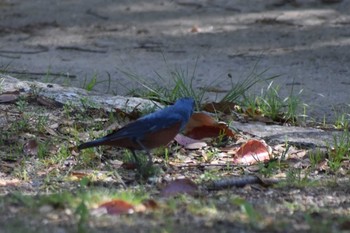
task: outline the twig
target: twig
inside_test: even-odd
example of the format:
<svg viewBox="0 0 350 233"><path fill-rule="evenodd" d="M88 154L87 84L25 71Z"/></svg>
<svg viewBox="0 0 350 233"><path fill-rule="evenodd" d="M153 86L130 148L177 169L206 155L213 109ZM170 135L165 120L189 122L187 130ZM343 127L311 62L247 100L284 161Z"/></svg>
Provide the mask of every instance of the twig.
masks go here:
<svg viewBox="0 0 350 233"><path fill-rule="evenodd" d="M72 46L59 46L57 47L56 48L56 49L63 50L73 50L83 52L98 53L107 53L107 50L100 50L92 49L88 49Z"/></svg>
<svg viewBox="0 0 350 233"><path fill-rule="evenodd" d="M262 179L257 176L246 176L242 177L231 177L225 178L218 180L216 180L212 182L207 186L208 190L218 190L233 187L244 187L245 185L252 184L259 184L266 187L271 185L274 184L278 183L278 181L274 179Z"/></svg>
<svg viewBox="0 0 350 233"><path fill-rule="evenodd" d="M203 163L199 164L194 164L178 165L173 165L176 166L178 168L197 168L202 167L200 168L209 167L226 167L230 168L234 167L238 167L237 164L210 164ZM239 165L239 167L243 167L246 165ZM247 164L246 166L248 166Z"/></svg>

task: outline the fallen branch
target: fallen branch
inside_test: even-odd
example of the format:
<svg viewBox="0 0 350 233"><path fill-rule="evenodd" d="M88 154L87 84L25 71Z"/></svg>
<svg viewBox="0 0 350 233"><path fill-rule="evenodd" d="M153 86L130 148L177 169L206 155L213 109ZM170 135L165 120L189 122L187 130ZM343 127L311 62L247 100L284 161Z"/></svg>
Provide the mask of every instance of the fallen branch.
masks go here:
<svg viewBox="0 0 350 233"><path fill-rule="evenodd" d="M91 49L82 48L74 46L59 46L57 47L56 48L56 49L61 50L73 50L81 52L100 53L107 53L107 50L103 50Z"/></svg>
<svg viewBox="0 0 350 233"><path fill-rule="evenodd" d="M243 187L250 184L257 184L261 185L265 187L278 183L278 181L274 179L262 179L257 176L255 176L249 175L251 176L237 177L231 177L225 178L218 180L216 180L212 182L207 186L208 190L219 190L234 187Z"/></svg>

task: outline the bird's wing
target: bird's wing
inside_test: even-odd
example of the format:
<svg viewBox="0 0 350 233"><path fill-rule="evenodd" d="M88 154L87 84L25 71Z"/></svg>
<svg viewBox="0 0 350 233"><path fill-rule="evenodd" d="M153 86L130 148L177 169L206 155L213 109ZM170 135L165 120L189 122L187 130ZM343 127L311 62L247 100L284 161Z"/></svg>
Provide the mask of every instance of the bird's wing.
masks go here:
<svg viewBox="0 0 350 233"><path fill-rule="evenodd" d="M177 124L183 120L178 114L172 113L174 114L167 115L167 114L160 117L153 117L141 118L137 120L126 125L120 129L110 134L106 135L103 139L113 140L117 140L123 138L143 138L146 134L155 132L159 130L171 127Z"/></svg>

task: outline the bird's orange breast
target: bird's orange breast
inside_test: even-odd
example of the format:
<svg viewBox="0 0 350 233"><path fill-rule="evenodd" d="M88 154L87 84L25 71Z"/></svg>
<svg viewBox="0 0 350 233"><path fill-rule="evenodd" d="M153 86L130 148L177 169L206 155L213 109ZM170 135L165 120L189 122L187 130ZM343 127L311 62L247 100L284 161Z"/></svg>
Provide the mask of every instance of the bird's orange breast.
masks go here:
<svg viewBox="0 0 350 233"><path fill-rule="evenodd" d="M157 131L145 134L143 138L139 140L146 149L151 149L156 148L162 146L166 146L179 132L181 124L181 122L179 122L169 127L165 128ZM124 137L126 138L121 138L117 140L112 140L104 142L103 145L109 145L111 146L127 148L133 150L141 150L145 149L143 148L136 142L131 138L129 137Z"/></svg>

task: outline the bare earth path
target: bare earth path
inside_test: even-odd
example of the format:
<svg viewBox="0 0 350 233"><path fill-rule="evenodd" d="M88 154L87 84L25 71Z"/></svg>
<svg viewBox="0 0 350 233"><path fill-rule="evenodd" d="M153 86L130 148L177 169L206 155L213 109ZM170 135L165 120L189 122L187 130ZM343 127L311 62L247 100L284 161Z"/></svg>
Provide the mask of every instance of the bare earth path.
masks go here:
<svg viewBox="0 0 350 233"><path fill-rule="evenodd" d="M196 76L196 86L202 87L220 78L224 80L211 85L220 90L227 90L227 73L231 74L234 81L244 79L257 63L259 71L269 68L268 75L283 74L275 83L279 84L284 94L288 95L293 85L295 90L303 89L303 100L312 106L307 113L318 119L332 115L333 108L342 109L349 103L350 71L350 1L344 1L334 4L325 4L315 0L298 1L294 4L269 0L261 1L203 1L180 0L172 1L157 0L151 1L118 1L68 0L56 1L52 0L10 1L0 0L0 67L15 76L80 86L84 79L90 79L96 73L100 80L106 80L108 71L112 79L110 93L126 94L125 86L132 88L133 84L117 69L128 70L149 78L155 78L154 71L165 73L168 65L171 69L179 68L193 70L197 59ZM96 90L105 92L108 84L104 82L96 86ZM46 73L52 74L47 78ZM263 87L259 86L256 91Z"/></svg>

